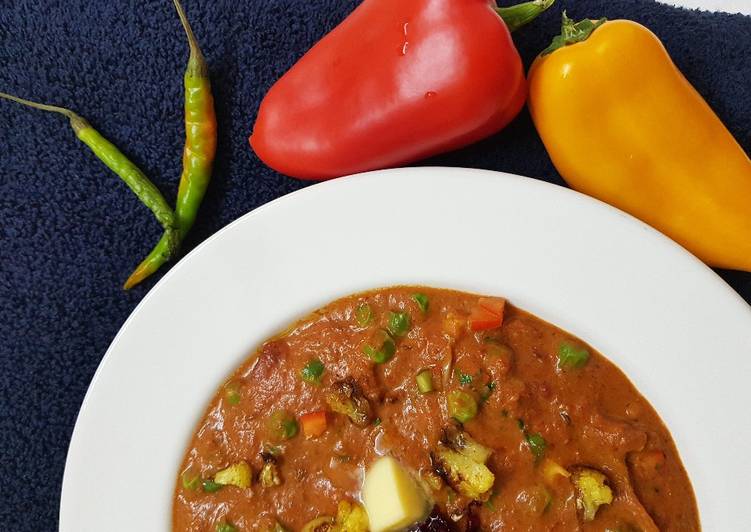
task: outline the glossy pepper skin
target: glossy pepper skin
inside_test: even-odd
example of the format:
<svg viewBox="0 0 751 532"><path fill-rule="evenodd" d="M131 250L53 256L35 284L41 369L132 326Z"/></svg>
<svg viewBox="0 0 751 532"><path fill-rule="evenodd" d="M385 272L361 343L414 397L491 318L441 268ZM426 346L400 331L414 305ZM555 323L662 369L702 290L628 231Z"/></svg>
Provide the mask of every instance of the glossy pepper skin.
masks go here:
<svg viewBox="0 0 751 532"><path fill-rule="evenodd" d="M261 104L250 142L255 153L269 166L284 174L304 179L322 179L402 164L464 146L499 131L517 115L526 99L526 85L522 63L507 26L495 10L497 5L491 0L364 0L346 19L305 54L268 92Z"/></svg>
<svg viewBox="0 0 751 532"><path fill-rule="evenodd" d="M659 39L645 27L629 20L616 20L602 23L578 42L566 45L537 58L529 72L529 105L534 122L554 164L564 179L574 188L626 211L665 233L711 266L751 271L751 161L714 112L675 66ZM570 35L577 33L564 14L564 34L566 23Z"/></svg>
<svg viewBox="0 0 751 532"><path fill-rule="evenodd" d="M172 0L186 34L190 49L190 54L184 76L184 102L186 139L182 159L183 168L178 189L175 212L179 242L184 239L194 224L199 208L211 179L213 162L216 154L217 134L217 124L208 66L180 1ZM135 286L157 271L171 256L165 252L168 234L166 232L150 253L136 268L126 281L123 288L127 290Z"/></svg>

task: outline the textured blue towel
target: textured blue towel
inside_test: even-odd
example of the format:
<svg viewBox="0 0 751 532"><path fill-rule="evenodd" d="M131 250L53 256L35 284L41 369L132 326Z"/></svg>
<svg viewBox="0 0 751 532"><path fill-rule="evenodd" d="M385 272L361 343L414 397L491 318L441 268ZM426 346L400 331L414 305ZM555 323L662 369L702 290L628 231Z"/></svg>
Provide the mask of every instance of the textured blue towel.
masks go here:
<svg viewBox="0 0 751 532"><path fill-rule="evenodd" d="M154 281L127 293L121 290L122 282L159 236L159 227L121 182L79 144L63 118L0 101L0 487L0 530L22 531L56 529L59 496L66 450L77 412L94 371L113 336ZM113 3L90 0L6 0L0 4L0 90L73 108L129 154L173 201L176 190L183 141L182 76L188 50L171 2L167 0L119 0ZM186 9L211 66L220 130L215 177L185 251L229 222L263 203L304 185L263 167L246 142L262 94L299 56L354 8L355 0L185 0ZM562 6L574 17L632 18L649 26L661 37L680 68L710 103L747 151L751 151L751 53L751 18L684 11L642 0L559 0L559 6L514 37L527 64L557 30ZM525 111L505 132L469 148L432 159L429 163L506 170L561 183ZM751 300L751 274L720 272L747 300Z"/></svg>

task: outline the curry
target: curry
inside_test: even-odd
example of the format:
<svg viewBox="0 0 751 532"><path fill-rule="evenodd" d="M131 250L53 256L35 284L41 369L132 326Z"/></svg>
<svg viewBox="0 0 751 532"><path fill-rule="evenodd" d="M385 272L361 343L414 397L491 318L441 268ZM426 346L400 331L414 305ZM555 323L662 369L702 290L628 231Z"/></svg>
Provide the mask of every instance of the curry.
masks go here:
<svg viewBox="0 0 751 532"><path fill-rule="evenodd" d="M700 530L699 517L692 488L670 434L656 413L619 369L582 341L499 298L421 287L396 287L359 294L335 301L262 345L218 390L192 437L178 474L173 510L174 531L257 531L354 532L398 530L462 531L467 530L608 530L613 531Z"/></svg>

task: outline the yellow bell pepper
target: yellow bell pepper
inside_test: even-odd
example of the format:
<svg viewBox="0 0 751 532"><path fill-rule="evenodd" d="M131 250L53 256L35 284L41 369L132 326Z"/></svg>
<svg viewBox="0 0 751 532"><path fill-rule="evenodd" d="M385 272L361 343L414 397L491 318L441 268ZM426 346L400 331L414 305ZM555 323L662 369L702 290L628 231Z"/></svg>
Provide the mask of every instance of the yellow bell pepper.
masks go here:
<svg viewBox="0 0 751 532"><path fill-rule="evenodd" d="M563 32L534 62L529 73L529 106L534 123L557 170L571 187L626 211L665 233L710 265L717 267L751 271L751 161L714 112L675 66L659 39L643 25L627 20L585 20L575 24L564 13Z"/></svg>

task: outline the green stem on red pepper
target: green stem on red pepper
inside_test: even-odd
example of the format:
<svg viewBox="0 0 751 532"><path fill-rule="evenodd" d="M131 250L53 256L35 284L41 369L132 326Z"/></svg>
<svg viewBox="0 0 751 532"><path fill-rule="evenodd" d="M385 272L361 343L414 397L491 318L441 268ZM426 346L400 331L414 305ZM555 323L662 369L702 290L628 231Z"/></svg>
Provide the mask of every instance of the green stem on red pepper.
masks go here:
<svg viewBox="0 0 751 532"><path fill-rule="evenodd" d="M526 2L506 7L499 7L495 8L496 13L502 18L507 25L510 32L513 32L529 23L546 10L556 1L554 0L532 0Z"/></svg>

